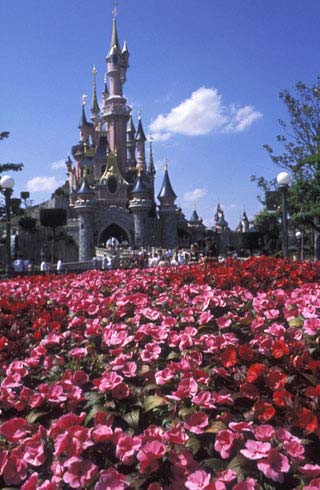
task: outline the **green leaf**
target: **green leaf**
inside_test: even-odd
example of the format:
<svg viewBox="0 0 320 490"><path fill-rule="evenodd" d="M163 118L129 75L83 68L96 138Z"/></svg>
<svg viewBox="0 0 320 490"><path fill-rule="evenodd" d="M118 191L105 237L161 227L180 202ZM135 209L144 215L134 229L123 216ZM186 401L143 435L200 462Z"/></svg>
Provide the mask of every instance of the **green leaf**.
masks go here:
<svg viewBox="0 0 320 490"><path fill-rule="evenodd" d="M182 407L181 409L180 407L178 414L179 412L179 417L183 418L184 419L195 411L195 409L194 408Z"/></svg>
<svg viewBox="0 0 320 490"><path fill-rule="evenodd" d="M304 323L304 321L301 317L298 317L291 319L288 323L290 327L302 327Z"/></svg>
<svg viewBox="0 0 320 490"><path fill-rule="evenodd" d="M240 454L239 454L233 458L230 463L229 463L227 468L232 470L236 472L238 479L242 480L244 477L244 470L248 462L248 461L245 457Z"/></svg>
<svg viewBox="0 0 320 490"><path fill-rule="evenodd" d="M196 437L192 437L187 441L186 446L187 447L191 449L193 455L194 455L198 452L201 447L201 442Z"/></svg>
<svg viewBox="0 0 320 490"><path fill-rule="evenodd" d="M221 430L222 430L226 429L226 425L221 421L214 421L210 426L205 432L208 433L217 433Z"/></svg>
<svg viewBox="0 0 320 490"><path fill-rule="evenodd" d="M123 415L122 418L127 422L130 427L134 428L134 429L138 427L140 418L140 411L137 409Z"/></svg>
<svg viewBox="0 0 320 490"><path fill-rule="evenodd" d="M145 412L147 412L154 409L155 408L169 404L169 402L164 398L156 395L153 395L146 397L144 401L144 406Z"/></svg>
<svg viewBox="0 0 320 490"><path fill-rule="evenodd" d="M48 414L48 412L38 412L33 410L27 415L26 419L29 424L33 424L34 423L40 418Z"/></svg>
<svg viewBox="0 0 320 490"><path fill-rule="evenodd" d="M320 380L318 378L313 375L305 373L301 373L303 377L313 385L316 386L319 384L320 384Z"/></svg>
<svg viewBox="0 0 320 490"><path fill-rule="evenodd" d="M215 458L209 458L201 461L201 466L205 468L207 468L211 470L218 471L222 470L225 468L225 464L221 459Z"/></svg>
<svg viewBox="0 0 320 490"><path fill-rule="evenodd" d="M85 426L87 426L97 413L102 412L107 412L107 409L102 405L96 404L98 405L94 405L88 414L85 420Z"/></svg>

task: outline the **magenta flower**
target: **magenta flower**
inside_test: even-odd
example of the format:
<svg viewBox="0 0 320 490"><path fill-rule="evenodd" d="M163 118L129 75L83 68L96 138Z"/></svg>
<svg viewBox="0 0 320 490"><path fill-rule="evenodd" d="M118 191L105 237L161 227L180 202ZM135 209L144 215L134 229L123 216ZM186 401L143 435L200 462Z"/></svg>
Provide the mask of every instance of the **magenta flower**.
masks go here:
<svg viewBox="0 0 320 490"><path fill-rule="evenodd" d="M184 427L191 432L196 434L200 434L204 432L204 428L208 425L209 421L208 420L208 416L203 412L194 412L188 417L187 418L184 424Z"/></svg>
<svg viewBox="0 0 320 490"><path fill-rule="evenodd" d="M222 430L217 433L214 448L217 452L219 452L222 458L225 459L229 458L232 448L234 441L239 437L235 433L229 430Z"/></svg>
<svg viewBox="0 0 320 490"><path fill-rule="evenodd" d="M159 460L165 455L166 451L164 444L159 441L155 440L143 445L137 455L137 459L140 461L139 468L140 473L153 472L158 470L159 466Z"/></svg>
<svg viewBox="0 0 320 490"><path fill-rule="evenodd" d="M275 449L271 449L267 458L259 461L257 465L260 471L268 478L280 483L284 482L284 473L289 472L290 466L287 457Z"/></svg>
<svg viewBox="0 0 320 490"><path fill-rule="evenodd" d="M98 467L90 461L80 457L72 457L66 461L64 465L67 469L63 476L63 481L67 484L72 488L83 488L91 482L94 477L98 472Z"/></svg>
<svg viewBox="0 0 320 490"><path fill-rule="evenodd" d="M232 490L254 490L259 487L256 486L257 481L253 478L247 478L243 481L238 483L232 487Z"/></svg>
<svg viewBox="0 0 320 490"><path fill-rule="evenodd" d="M185 483L185 487L189 490L203 490L209 485L210 481L210 474L209 474L202 470L197 470L189 475Z"/></svg>
<svg viewBox="0 0 320 490"><path fill-rule="evenodd" d="M97 484L95 485L94 490L124 490L127 486L125 480L125 476L119 473L114 467L111 467L106 470L101 471L99 480Z"/></svg>
<svg viewBox="0 0 320 490"><path fill-rule="evenodd" d="M116 455L120 461L124 464L130 465L133 461L135 455L141 446L141 437L131 437L128 435L124 434L119 437L116 446Z"/></svg>
<svg viewBox="0 0 320 490"><path fill-rule="evenodd" d="M247 458L251 460L256 460L264 458L268 455L271 448L271 444L270 443L266 443L253 440L247 440L245 444L246 449L244 449L240 450L241 454L245 456Z"/></svg>

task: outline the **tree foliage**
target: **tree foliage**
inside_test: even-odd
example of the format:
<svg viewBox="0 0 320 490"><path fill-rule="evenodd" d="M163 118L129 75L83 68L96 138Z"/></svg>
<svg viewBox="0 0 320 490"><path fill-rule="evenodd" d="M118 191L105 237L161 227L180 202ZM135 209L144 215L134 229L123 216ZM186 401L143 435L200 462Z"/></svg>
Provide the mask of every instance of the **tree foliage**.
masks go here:
<svg viewBox="0 0 320 490"><path fill-rule="evenodd" d="M278 143L282 148L283 152L277 155L271 145L264 145L264 149L268 152L273 162L290 173L292 181L288 194L288 207L292 223L309 225L316 229L320 230L316 217L320 217L320 86L320 75L314 84L308 86L301 82L297 83L293 94L286 90L280 92L280 98L288 111L288 121L278 120L282 131L276 138ZM272 189L275 185L275 181L268 181L263 177L254 177L252 178L264 192Z"/></svg>
<svg viewBox="0 0 320 490"><path fill-rule="evenodd" d="M0 162L0 174L2 173L14 171L14 172L19 171L21 171L23 167L23 163L5 163L1 164ZM7 131L1 131L0 134L0 141L1 141L9 137L10 133Z"/></svg>

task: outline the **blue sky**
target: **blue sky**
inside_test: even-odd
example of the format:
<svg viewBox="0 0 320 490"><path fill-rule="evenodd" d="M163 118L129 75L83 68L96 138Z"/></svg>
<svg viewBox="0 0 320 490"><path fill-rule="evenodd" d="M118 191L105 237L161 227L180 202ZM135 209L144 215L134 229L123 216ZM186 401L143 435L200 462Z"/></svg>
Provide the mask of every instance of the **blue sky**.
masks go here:
<svg viewBox="0 0 320 490"><path fill-rule="evenodd" d="M249 180L252 174L274 177L279 172L262 148L264 143L274 144L278 130L277 119L287 116L278 96L280 90L293 87L297 81L314 82L318 72L320 1L314 0L119 0L118 31L121 43L126 38L131 58L124 91L129 103L133 105L135 119L140 105L145 133L151 124L154 135L154 155L158 170L156 184L160 189L164 160L168 159L171 180L185 214L189 218L195 201L198 214L211 226L218 201L224 206L226 218L232 228L236 226L244 208L250 217L260 210L256 185ZM66 158L73 144L77 143L82 93L91 95L93 63L98 69L98 90L102 91L105 60L111 36L113 0L0 0L1 30L0 129L11 131L10 139L1 143L0 161L24 162L24 171L15 175L17 195L21 190L31 189L31 197L36 203L51 195L51 187L65 180L65 171L59 163Z"/></svg>

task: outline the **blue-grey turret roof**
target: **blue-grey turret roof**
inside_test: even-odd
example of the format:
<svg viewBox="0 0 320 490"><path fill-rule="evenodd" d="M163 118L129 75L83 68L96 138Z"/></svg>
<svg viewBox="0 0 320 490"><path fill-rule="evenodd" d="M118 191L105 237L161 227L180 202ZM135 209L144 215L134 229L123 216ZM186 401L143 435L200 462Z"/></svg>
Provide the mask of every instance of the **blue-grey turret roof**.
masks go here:
<svg viewBox="0 0 320 490"><path fill-rule="evenodd" d="M167 167L165 170L162 186L160 191L158 195L158 199L166 199L174 201L177 197L174 191L173 190L169 177Z"/></svg>
<svg viewBox="0 0 320 490"><path fill-rule="evenodd" d="M79 195L88 194L93 195L94 193L95 192L91 189L87 180L85 176L82 181L81 185L77 193Z"/></svg>
<svg viewBox="0 0 320 490"><path fill-rule="evenodd" d="M132 194L144 194L148 192L148 190L145 184L143 183L141 175L139 175L137 179L134 187L132 191Z"/></svg>
<svg viewBox="0 0 320 490"><path fill-rule="evenodd" d="M84 103L82 106L82 111L80 120L78 128L80 129L86 126L87 126L91 127L92 125L93 124L88 122L86 117Z"/></svg>
<svg viewBox="0 0 320 490"><path fill-rule="evenodd" d="M137 130L136 136L136 140L139 141L146 141L146 136L145 136L142 124L141 118L139 118Z"/></svg>
<svg viewBox="0 0 320 490"><path fill-rule="evenodd" d="M130 115L127 127L127 133L129 134L133 134L133 136L136 132L133 121L132 115Z"/></svg>
<svg viewBox="0 0 320 490"><path fill-rule="evenodd" d="M101 135L99 141L98 146L96 152L94 156L94 159L99 160L106 160L107 156L108 142L107 136L105 135Z"/></svg>
<svg viewBox="0 0 320 490"><path fill-rule="evenodd" d="M196 210L194 209L191 217L189 221L191 223L197 223L201 220L200 219L198 215Z"/></svg>

